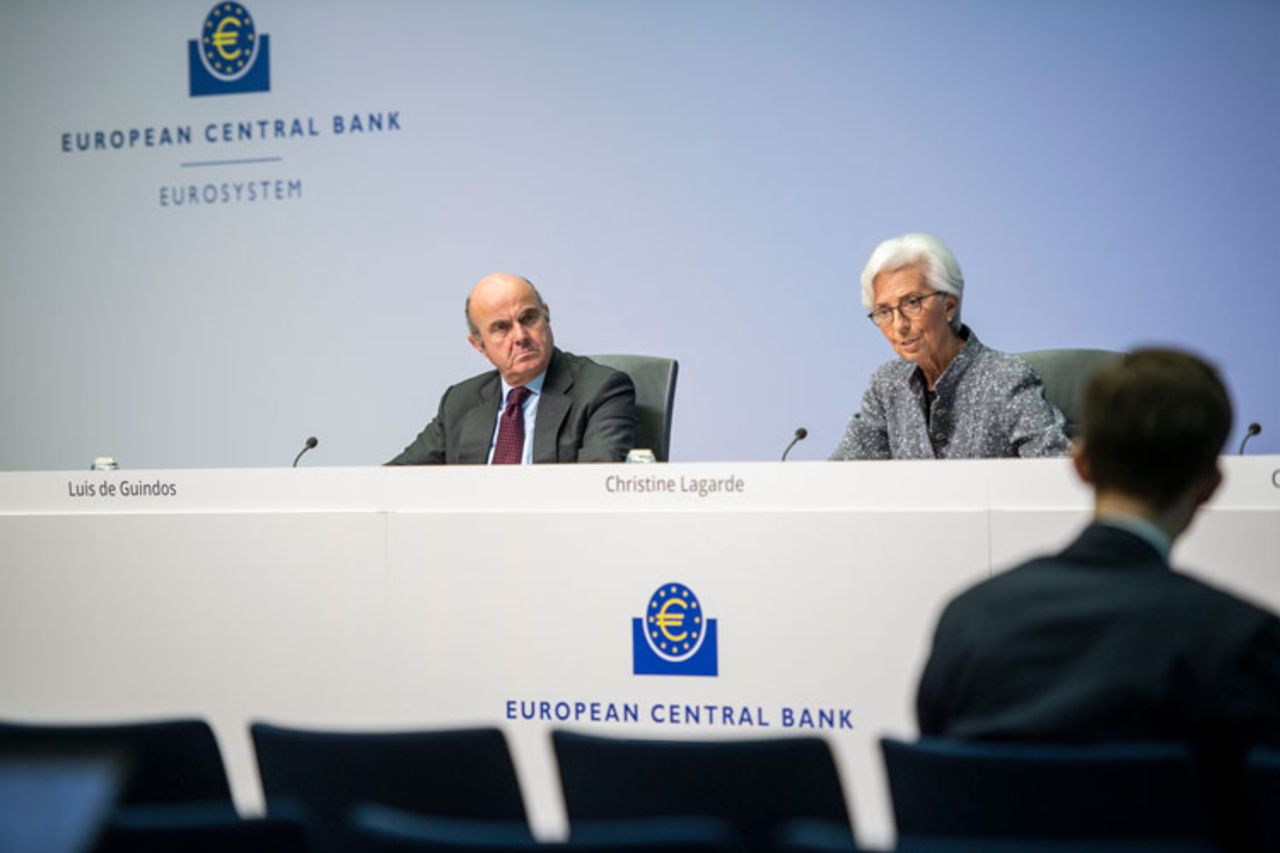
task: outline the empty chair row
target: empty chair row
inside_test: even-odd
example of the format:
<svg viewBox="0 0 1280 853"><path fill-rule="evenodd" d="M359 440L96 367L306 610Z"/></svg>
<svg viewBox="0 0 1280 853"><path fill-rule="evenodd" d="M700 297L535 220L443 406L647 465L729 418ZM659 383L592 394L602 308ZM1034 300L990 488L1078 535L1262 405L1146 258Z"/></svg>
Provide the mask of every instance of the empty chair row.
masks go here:
<svg viewBox="0 0 1280 853"><path fill-rule="evenodd" d="M1005 848L1031 840L1115 849L1114 842L1187 850L1216 849L1224 840L1280 850L1280 751L1257 750L1249 757L1250 794L1241 793L1235 839L1196 759L1187 747L1168 744L1061 745L981 744L926 740L911 744L885 739L884 750L901 850ZM732 740L627 740L556 731L552 738L574 845L618 834L604 822L629 821L628 833L651 840L680 834L670 824L642 827L644 820L671 818L719 821L720 837L704 823L678 826L696 846L761 850L777 847L785 836L793 849L853 850L852 823L829 744L818 738ZM257 723L250 728L270 817L296 816L313 827L309 842L314 849L349 850L381 837L383 846L473 836L483 825L492 844L534 845L511 753L500 729L364 733L310 731ZM236 819L227 777L213 732L204 721L182 720L107 726L59 726L0 723L0 759L27 756L102 757L119 770L118 801L136 826L163 826L166 815L137 808L181 804L204 809L208 824Z"/></svg>
<svg viewBox="0 0 1280 853"><path fill-rule="evenodd" d="M788 819L810 817L840 827L851 850L852 832L834 760L827 742L813 738L724 742L668 741L621 741L556 731L554 738L572 829L571 845L611 846L633 836L632 846L669 848L673 844L753 850L769 848ZM269 815L301 806L314 828L311 843L316 850L355 850L381 831L387 845L430 827L453 838L463 826L474 837L480 821L497 839L534 845L512 759L503 733L496 729L363 733L308 731L258 723L250 728ZM129 807L135 824L139 807L198 802L207 823L233 811L223 763L212 730L200 720L106 726L40 726L0 723L0 752L15 745L59 753L88 752L118 759L123 770L119 804ZM697 818L700 823L652 824L646 818ZM165 812L142 812L150 821L164 820Z"/></svg>

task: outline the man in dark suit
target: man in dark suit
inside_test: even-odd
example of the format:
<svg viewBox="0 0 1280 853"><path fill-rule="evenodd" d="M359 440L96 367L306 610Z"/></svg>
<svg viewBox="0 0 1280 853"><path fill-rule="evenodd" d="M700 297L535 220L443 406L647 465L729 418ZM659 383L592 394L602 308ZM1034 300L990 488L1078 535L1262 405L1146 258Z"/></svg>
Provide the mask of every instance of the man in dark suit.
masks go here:
<svg viewBox="0 0 1280 853"><path fill-rule="evenodd" d="M415 440L388 465L453 464L522 464L552 462L622 462L636 439L635 390L629 375L555 348L548 306L528 279L501 273L483 278L472 290L465 307L471 345L489 360L495 369L450 387L442 397L437 414Z"/></svg>
<svg viewBox="0 0 1280 853"><path fill-rule="evenodd" d="M1222 756L1257 742L1280 743L1280 622L1275 615L1203 582L1170 570L1168 550L1222 481L1216 460L1231 427L1231 404L1216 370L1193 356L1168 350L1137 351L1100 370L1086 386L1082 436L1073 454L1077 473L1095 489L1094 519L1076 541L1059 554L1038 558L976 585L953 600L942 614L917 696L918 722L923 735L981 739L1082 740L1184 740Z"/></svg>

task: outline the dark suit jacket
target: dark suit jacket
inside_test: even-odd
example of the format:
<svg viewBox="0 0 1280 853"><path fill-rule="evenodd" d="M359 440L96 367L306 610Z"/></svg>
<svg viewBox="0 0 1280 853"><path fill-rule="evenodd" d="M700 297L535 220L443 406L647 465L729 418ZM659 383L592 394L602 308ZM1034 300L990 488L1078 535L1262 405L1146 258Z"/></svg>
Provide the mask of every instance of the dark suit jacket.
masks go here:
<svg viewBox="0 0 1280 853"><path fill-rule="evenodd" d="M1280 742L1280 622L1276 616L1186 575L1174 572L1148 542L1122 529L1094 523L1061 554L1035 560L976 585L952 601L942 614L916 700L921 734L963 738L1061 740L1144 739L1220 743L1224 736L1234 742Z"/></svg>
<svg viewBox="0 0 1280 853"><path fill-rule="evenodd" d="M533 440L532 462L615 462L624 460L636 439L635 391L631 378L626 374L556 348L553 352L539 400ZM412 443L387 464L396 465L453 464L485 464L494 433L502 392L499 374L495 369L450 387L442 397L437 414Z"/></svg>

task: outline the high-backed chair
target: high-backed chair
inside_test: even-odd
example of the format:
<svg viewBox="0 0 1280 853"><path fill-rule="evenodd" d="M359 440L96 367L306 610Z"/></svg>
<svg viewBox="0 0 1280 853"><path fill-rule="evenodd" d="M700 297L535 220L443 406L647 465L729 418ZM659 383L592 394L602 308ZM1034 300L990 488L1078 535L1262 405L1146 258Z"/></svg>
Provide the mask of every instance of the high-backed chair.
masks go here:
<svg viewBox="0 0 1280 853"><path fill-rule="evenodd" d="M935 739L907 743L887 738L881 740L901 848L905 849L912 838L1131 839L1183 839L1192 843L1215 840L1207 785L1188 747L1172 744L1047 745L1012 743L982 743Z"/></svg>
<svg viewBox="0 0 1280 853"><path fill-rule="evenodd" d="M609 853L731 853L735 839L728 827L715 820L687 818L602 822L575 829L574 835L567 842L539 843L519 829L499 822L471 821L419 816L381 806L359 806L352 814L353 849L359 853Z"/></svg>
<svg viewBox="0 0 1280 853"><path fill-rule="evenodd" d="M1074 438L1078 433L1082 415L1082 401L1084 388L1092 374L1103 365L1120 357L1123 353L1094 349L1050 349L1019 353L1035 370L1044 383L1046 399L1062 412L1067 422L1067 436Z"/></svg>
<svg viewBox="0 0 1280 853"><path fill-rule="evenodd" d="M269 814L279 805L301 804L311 812L322 835L330 840L332 849L345 849L344 834L349 811L359 803L373 803L443 817L515 822L527 830L527 819L511 755L501 730L493 728L398 732L334 732L302 730L257 723L250 728Z"/></svg>
<svg viewBox="0 0 1280 853"><path fill-rule="evenodd" d="M690 815L718 818L730 824L749 850L770 849L783 825L792 819L809 818L831 822L852 831L844 796L830 747L823 739L810 737L717 741L695 740L627 740L556 731L552 736L571 829L584 821Z"/></svg>
<svg viewBox="0 0 1280 853"><path fill-rule="evenodd" d="M1256 747L1248 753L1246 763L1251 811L1256 832L1258 850L1280 850L1280 749Z"/></svg>
<svg viewBox="0 0 1280 853"><path fill-rule="evenodd" d="M221 804L228 810L234 810L225 767L213 731L206 722L194 718L131 723L79 725L0 722L0 752L112 760L120 769L122 782L117 800L119 806L204 802Z"/></svg>
<svg viewBox="0 0 1280 853"><path fill-rule="evenodd" d="M632 379L635 386L638 423L637 448L651 449L659 462L669 461L670 441L675 392L678 374L677 360L654 356L615 354L610 355L591 355L591 359L601 364L627 373Z"/></svg>

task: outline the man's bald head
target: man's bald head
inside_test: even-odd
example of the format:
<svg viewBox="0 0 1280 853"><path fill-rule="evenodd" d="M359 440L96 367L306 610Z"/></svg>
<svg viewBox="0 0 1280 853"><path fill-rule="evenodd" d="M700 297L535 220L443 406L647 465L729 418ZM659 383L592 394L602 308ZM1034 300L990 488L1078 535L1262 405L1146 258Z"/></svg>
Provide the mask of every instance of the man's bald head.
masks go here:
<svg viewBox="0 0 1280 853"><path fill-rule="evenodd" d="M522 277L505 273L495 273L478 281L467 298L465 308L469 331L468 339L472 346L492 363L509 385L518 386L526 384L547 370L553 352L554 340L550 325L549 309L532 283Z"/></svg>
<svg viewBox="0 0 1280 853"><path fill-rule="evenodd" d="M484 277L474 285L465 302L464 311L469 333L475 335L480 331L472 317L471 310L472 300L479 294L493 294L496 289L507 288L527 288L537 305L545 309L546 305L537 289L527 278L507 273L495 273Z"/></svg>

